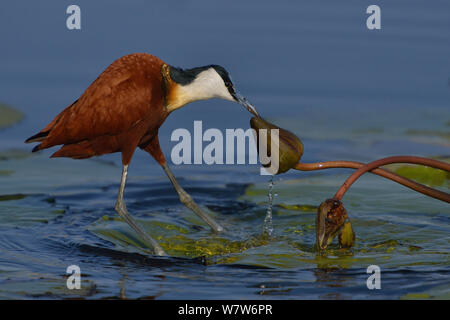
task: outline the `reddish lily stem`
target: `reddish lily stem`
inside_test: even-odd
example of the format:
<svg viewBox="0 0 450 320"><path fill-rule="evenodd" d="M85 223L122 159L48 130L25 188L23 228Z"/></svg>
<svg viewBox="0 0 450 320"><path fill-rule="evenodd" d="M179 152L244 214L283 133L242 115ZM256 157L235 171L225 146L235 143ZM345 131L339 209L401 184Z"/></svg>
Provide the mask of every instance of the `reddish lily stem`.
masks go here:
<svg viewBox="0 0 450 320"><path fill-rule="evenodd" d="M377 160L367 164L355 171L344 183L339 189L335 195L333 199L341 200L345 193L355 181L365 173L381 166L394 163L404 163L417 164L431 167L447 171L450 171L450 164L436 160L421 157L411 156L394 156ZM450 194L442 192L445 195L441 198L437 198L450 203Z"/></svg>
<svg viewBox="0 0 450 320"><path fill-rule="evenodd" d="M450 195L447 193L426 186L404 177L398 175L388 170L378 168L370 170L366 170L374 174L381 176L403 185L413 190L442 201L450 202ZM358 169L364 167L365 164L363 163L352 161L327 161L329 162L307 163L299 163L293 168L301 171L306 171L321 170L331 168L351 168Z"/></svg>

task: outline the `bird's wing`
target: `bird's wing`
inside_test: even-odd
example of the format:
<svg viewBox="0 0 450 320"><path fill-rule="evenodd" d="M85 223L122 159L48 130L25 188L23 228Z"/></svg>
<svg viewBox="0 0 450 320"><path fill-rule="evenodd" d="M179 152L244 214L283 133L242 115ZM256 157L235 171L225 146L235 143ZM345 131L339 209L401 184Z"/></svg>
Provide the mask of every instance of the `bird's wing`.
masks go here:
<svg viewBox="0 0 450 320"><path fill-rule="evenodd" d="M49 128L49 134L42 144L41 148L62 144L71 144L107 135L113 136L128 131L145 118L151 113L152 89L152 79L142 72L127 69L123 70L107 70L94 81L77 101L55 118L53 127Z"/></svg>

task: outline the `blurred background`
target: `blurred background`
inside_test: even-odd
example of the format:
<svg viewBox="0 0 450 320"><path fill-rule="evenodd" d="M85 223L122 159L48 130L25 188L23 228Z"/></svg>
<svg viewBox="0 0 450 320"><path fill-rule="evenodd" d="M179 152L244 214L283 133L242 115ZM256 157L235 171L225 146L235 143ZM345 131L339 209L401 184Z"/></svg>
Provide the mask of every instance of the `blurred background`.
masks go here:
<svg viewBox="0 0 450 320"><path fill-rule="evenodd" d="M238 90L256 106L262 116L301 137L305 147L304 162L339 160L368 161L397 153L446 158L450 148L450 2L446 1L319 1L151 1L3 1L0 5L0 198L0 298L123 297L178 298L256 298L260 297L323 298L449 297L449 206L375 177L363 177L345 199L358 237L356 247L349 251L333 251L329 257L316 257L313 247L315 206L332 195L351 171L335 170L319 173L291 172L275 178L274 239L262 239L260 235L267 206L267 177L260 177L258 165L171 166L176 176L197 201L209 207L229 230L223 235L214 235L182 206L162 170L148 154L137 150L131 163L126 198L130 210L176 259L155 259L147 257L138 240L113 211L121 171L119 153L85 161L48 158L52 150L33 155L23 141L43 128L57 113L77 99L95 78L115 59L132 52L152 53L171 65L186 68L218 63L228 70ZM196 102L172 113L160 130L160 143L168 159L175 142L169 141L172 130L179 128L193 129L193 120L203 120L203 128L249 128L250 114L237 104L218 100ZM386 286L379 292L367 291L365 268L370 264L379 264L387 270ZM81 293L66 290L64 272L68 264L78 264L88 276ZM448 174L413 170L411 177L448 191ZM66 29L66 8L73 3L81 7L81 30ZM381 7L381 30L366 29L366 8L373 3ZM194 258L205 255L212 266L199 265ZM392 168L409 172L410 168Z"/></svg>

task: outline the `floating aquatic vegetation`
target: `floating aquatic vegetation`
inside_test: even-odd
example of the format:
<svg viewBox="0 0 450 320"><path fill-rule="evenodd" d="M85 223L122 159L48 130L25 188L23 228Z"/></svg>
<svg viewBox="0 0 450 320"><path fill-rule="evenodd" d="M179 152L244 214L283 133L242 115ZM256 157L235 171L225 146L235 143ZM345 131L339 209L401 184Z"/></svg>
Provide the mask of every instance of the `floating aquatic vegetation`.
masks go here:
<svg viewBox="0 0 450 320"><path fill-rule="evenodd" d="M263 235L252 236L244 240L236 240L217 235L211 236L207 238L197 238L196 233L178 225L159 221L149 221L136 219L145 230L152 233L167 253L172 256L179 257L188 257L192 258L201 257L208 257L222 256L236 253L240 253L250 248L264 245L268 243L269 239ZM89 227L89 231L103 239L113 243L118 248L126 251L142 253L147 253L148 247L132 231L121 218L115 217L104 216Z"/></svg>
<svg viewBox="0 0 450 320"><path fill-rule="evenodd" d="M325 249L331 242L335 235L339 233L339 242L342 247L352 247L355 237L350 222L346 222L348 216L346 211L342 204L341 200L353 183L365 173L373 169L387 164L398 163L406 163L419 164L432 167L438 169L445 170L444 172L449 173L450 169L450 164L432 159L410 156L395 156L377 160L363 166L353 173L341 186L332 199L325 200L320 206L317 213L316 222L316 244L319 251ZM443 201L450 202L450 194L437 190L431 189L432 194L426 194Z"/></svg>
<svg viewBox="0 0 450 320"><path fill-rule="evenodd" d="M64 210L60 209L48 209L31 206L26 207L18 204L14 205L9 205L5 203L5 204L0 205L0 227L22 227L31 226L40 223L47 223L51 220L64 213Z"/></svg>
<svg viewBox="0 0 450 320"><path fill-rule="evenodd" d="M447 130L449 129L437 130L413 130L411 129L406 131L406 134L410 136L416 137L424 141L432 141L433 139L437 141L441 140L446 142L447 146L450 141L450 131Z"/></svg>
<svg viewBox="0 0 450 320"><path fill-rule="evenodd" d="M73 298L84 298L89 297L97 293L97 289L96 284L92 281L83 277L81 280L81 285L79 290L71 290L67 288L66 281L66 277L62 275L59 279L53 275L47 275L39 277L38 279L31 278L20 280L3 282L0 288L0 298L2 298L2 294L7 293L9 299L14 298L21 299L25 298L30 299L30 298L39 299L59 299L64 298L68 299Z"/></svg>
<svg viewBox="0 0 450 320"><path fill-rule="evenodd" d="M8 176L13 174L15 172L12 170L0 170L0 176Z"/></svg>
<svg viewBox="0 0 450 320"><path fill-rule="evenodd" d="M449 284L445 285L439 285L427 290L424 292L422 292L408 293L400 297L401 300L421 300L428 299L445 300L449 300L450 298L450 289L448 285Z"/></svg>
<svg viewBox="0 0 450 320"><path fill-rule="evenodd" d="M318 207L313 205L301 204L290 204L280 203L282 204L277 204L275 205L276 207L288 210L304 212L316 212L316 211Z"/></svg>
<svg viewBox="0 0 450 320"><path fill-rule="evenodd" d="M433 168L421 166L416 166L404 164L400 165L397 164L389 166L389 168L399 175L407 178L412 179L421 183L432 187L435 186L449 187L450 183L450 172Z"/></svg>
<svg viewBox="0 0 450 320"><path fill-rule="evenodd" d="M28 158L33 156L33 154L32 154L28 151L20 149L7 149L9 150L4 150L0 151L0 161L2 161L15 160Z"/></svg>
<svg viewBox="0 0 450 320"><path fill-rule="evenodd" d="M0 195L0 201L4 201L19 200L23 199L27 197L27 195L23 194L8 194L6 195Z"/></svg>
<svg viewBox="0 0 450 320"><path fill-rule="evenodd" d="M316 219L316 245L319 251L325 249L338 234L338 240L341 248L348 248L353 246L355 239L355 234L351 223L348 219L347 213L340 200L351 185L365 172L370 172L389 179L429 196L443 201L450 202L450 194L426 186L410 179L415 178L424 184L441 186L449 180L450 172L450 165L446 163L432 159L410 156L399 156L382 159L366 164L350 161L333 161L317 163L303 163L299 162L303 152L303 146L301 142L295 135L268 122L258 117L253 117L251 121L251 127L256 130L267 129L279 129L279 149L280 156L279 169L275 174L283 173L292 168L303 171L321 170L331 168L353 168L358 170L347 179L332 199L325 200L318 208ZM425 165L441 170L419 167L403 166L397 169L395 173L378 167L399 162ZM271 184L269 184L269 208L265 222L271 217L272 200L270 196ZM271 150L271 139L268 133L267 138L267 149ZM260 154L260 141L258 141L258 151Z"/></svg>

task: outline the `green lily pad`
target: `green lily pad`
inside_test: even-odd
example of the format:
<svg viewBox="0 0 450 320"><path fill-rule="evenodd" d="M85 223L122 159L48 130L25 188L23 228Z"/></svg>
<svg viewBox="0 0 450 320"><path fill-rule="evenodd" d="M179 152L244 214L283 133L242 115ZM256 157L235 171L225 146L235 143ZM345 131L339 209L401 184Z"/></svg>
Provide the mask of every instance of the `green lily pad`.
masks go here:
<svg viewBox="0 0 450 320"><path fill-rule="evenodd" d="M67 277L54 278L56 277L45 277L47 278L34 279L14 280L4 281L0 287L0 299L17 298L15 299L32 298L59 298L57 299L76 297L78 298L83 297L88 297L96 293L96 284L92 281L81 278L81 288L78 290L69 290L66 285Z"/></svg>
<svg viewBox="0 0 450 320"><path fill-rule="evenodd" d="M437 186L450 187L450 172L429 167L417 165L401 164L396 164L387 166L385 166L389 169L402 176L430 186Z"/></svg>
<svg viewBox="0 0 450 320"><path fill-rule="evenodd" d="M8 176L13 174L15 172L12 170L0 170L0 176Z"/></svg>
<svg viewBox="0 0 450 320"><path fill-rule="evenodd" d="M7 195L0 195L0 201L4 201L19 200L26 198L27 195L21 194L11 194Z"/></svg>
<svg viewBox="0 0 450 320"><path fill-rule="evenodd" d="M4 150L0 151L0 161L16 160L28 158L34 155L30 152L22 149L7 149L9 150Z"/></svg>
<svg viewBox="0 0 450 320"><path fill-rule="evenodd" d="M2 129L13 125L19 122L23 119L23 115L20 111L13 109L13 108L0 103L0 129Z"/></svg>
<svg viewBox="0 0 450 320"><path fill-rule="evenodd" d="M400 299L405 300L421 300L428 299L449 300L450 298L450 287L447 285L439 285L425 292L409 293L404 295L400 297Z"/></svg>
<svg viewBox="0 0 450 320"><path fill-rule="evenodd" d="M198 238L197 233L193 231L176 224L157 221L152 221L141 219L136 219L146 232L154 237L168 254L172 256L183 257L211 257L243 252L249 248L267 244L268 239L262 235L257 237L252 237L242 240L230 240L226 236L211 234L211 236ZM113 243L118 249L130 252L144 253L148 254L149 250L147 246L129 226L120 218L104 216L92 224L88 229L89 231L103 239Z"/></svg>
<svg viewBox="0 0 450 320"><path fill-rule="evenodd" d="M292 204L287 204L283 203L281 204L277 204L276 207L280 207L280 208L288 210L293 210L303 212L316 212L317 210L317 206L310 205Z"/></svg>
<svg viewBox="0 0 450 320"><path fill-rule="evenodd" d="M0 227L24 227L33 225L37 223L48 223L52 219L56 218L56 217L61 214L65 212L59 208L59 210L29 206L19 204L7 205L8 202L0 205Z"/></svg>
<svg viewBox="0 0 450 320"><path fill-rule="evenodd" d="M340 232L338 236L339 239L339 243L341 247L348 248L352 247L354 244L355 239L355 235L351 224L349 221L346 221Z"/></svg>
<svg viewBox="0 0 450 320"><path fill-rule="evenodd" d="M436 248L448 248L448 226L439 223L439 219L444 219L448 210L448 204L416 193L407 188L377 176L369 174L364 175L346 194L343 201L352 223L352 228L358 239L351 248L340 248L338 243L334 242L320 257L316 257L317 253L314 248L315 240L315 215L314 204L320 204L323 200L332 197L349 174L319 174L315 175L299 173L297 179L274 179L274 191L278 196L274 198L273 216L274 234L280 236L297 250L296 263L290 262L299 266L309 265L321 268L336 267L340 268L355 267L365 267L372 263L386 267L396 267L424 265L448 265L448 256L444 250L436 250ZM261 207L259 220L262 225L267 205L268 181L249 186L238 200L254 203ZM311 203L311 211L302 212L298 203ZM350 231L348 240L354 239ZM280 260L269 262L283 264Z"/></svg>
<svg viewBox="0 0 450 320"><path fill-rule="evenodd" d="M450 142L450 131L446 131L442 130L443 131L435 130L407 130L406 133L407 135L416 136L423 136L438 137Z"/></svg>

